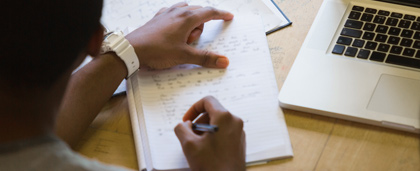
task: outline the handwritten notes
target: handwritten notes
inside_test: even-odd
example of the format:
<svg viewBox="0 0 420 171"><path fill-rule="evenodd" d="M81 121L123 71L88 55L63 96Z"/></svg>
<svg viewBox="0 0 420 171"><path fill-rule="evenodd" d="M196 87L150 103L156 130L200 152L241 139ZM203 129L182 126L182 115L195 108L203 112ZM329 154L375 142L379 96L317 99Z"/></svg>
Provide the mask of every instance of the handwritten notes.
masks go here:
<svg viewBox="0 0 420 171"><path fill-rule="evenodd" d="M192 45L200 49L204 49L225 55L230 59L230 66L226 69L211 69L189 64L181 65L165 70L148 70L143 68L135 77L131 77L129 81L133 86L135 98L140 99L142 104L143 113L139 113L139 118L144 119L149 149L146 149L146 153L150 154L152 168L166 170L164 169L184 168L188 166L177 138L172 129L181 121L184 114L196 101L208 95L214 96L233 114L243 119L244 123L244 129L247 135L247 161L258 161L292 155L288 133L281 110L278 106L277 97L278 91L263 26L258 16L249 16L242 18L237 16L232 22L214 21L207 23L203 33L199 40Z"/></svg>
<svg viewBox="0 0 420 171"><path fill-rule="evenodd" d="M152 18L162 7L169 7L181 1L179 0L104 0L104 6L102 20L103 25L110 30L121 30L128 33L138 27L143 25ZM236 15L247 15L252 14L262 16L266 32L276 27L284 24L288 22L280 12L276 9L270 8L265 4L269 4L260 0L183 0L191 5L210 6L228 11Z"/></svg>

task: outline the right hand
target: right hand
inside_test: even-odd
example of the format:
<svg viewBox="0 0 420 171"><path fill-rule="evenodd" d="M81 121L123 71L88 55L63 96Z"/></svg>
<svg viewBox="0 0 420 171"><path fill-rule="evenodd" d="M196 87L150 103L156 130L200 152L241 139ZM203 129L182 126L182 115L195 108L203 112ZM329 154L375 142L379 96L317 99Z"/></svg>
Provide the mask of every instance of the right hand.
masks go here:
<svg viewBox="0 0 420 171"><path fill-rule="evenodd" d="M194 104L186 113L183 118L184 122L178 124L175 128L175 132L181 144L184 153L192 170L245 170L245 151L246 149L245 134L243 130L243 121L239 118L231 114L213 97L207 96ZM199 114L207 111L209 119L209 124L217 125L219 128L218 132L210 133L209 131L199 135L192 130L192 125L191 121L196 118Z"/></svg>

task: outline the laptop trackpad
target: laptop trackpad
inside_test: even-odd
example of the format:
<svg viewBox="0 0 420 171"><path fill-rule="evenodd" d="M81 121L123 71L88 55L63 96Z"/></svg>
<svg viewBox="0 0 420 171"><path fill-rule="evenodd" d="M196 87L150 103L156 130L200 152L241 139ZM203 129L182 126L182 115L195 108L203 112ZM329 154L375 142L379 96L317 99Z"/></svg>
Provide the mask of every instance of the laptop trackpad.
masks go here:
<svg viewBox="0 0 420 171"><path fill-rule="evenodd" d="M403 116L409 118L420 119L420 80L411 79L397 76L383 74L380 79L368 105L368 109L379 112L397 115Z"/></svg>

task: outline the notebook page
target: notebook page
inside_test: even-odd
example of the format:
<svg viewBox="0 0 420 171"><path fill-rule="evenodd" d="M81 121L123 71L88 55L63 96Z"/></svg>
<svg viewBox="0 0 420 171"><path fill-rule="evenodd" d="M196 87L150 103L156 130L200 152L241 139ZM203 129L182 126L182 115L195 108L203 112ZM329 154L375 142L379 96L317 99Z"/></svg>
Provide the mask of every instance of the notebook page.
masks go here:
<svg viewBox="0 0 420 171"><path fill-rule="evenodd" d="M205 49L228 56L231 65L226 69L213 69L203 68L196 65L181 65L167 70L151 71L144 69L137 73L138 79L132 79L137 82L143 106L143 110L153 167L159 170L186 168L188 165L173 129L181 121L184 114L196 101L208 95L214 96L233 114L243 118L247 144L247 162L291 155L291 146L282 112L278 106L277 97L278 91L263 26L259 17L244 17L236 16L232 22L214 21L206 23L204 31L201 37L194 45L200 49Z"/></svg>
<svg viewBox="0 0 420 171"><path fill-rule="evenodd" d="M120 30L125 32L123 33L128 33L143 25L148 21L163 7L169 7L176 3L184 1L192 5L210 6L229 11L230 12L236 15L247 14L254 14L262 16L265 24L265 31L269 31L275 27L287 22L286 18L279 17L274 13L260 0L245 0L247 1L239 0L105 0L102 17L102 22L104 26L110 30Z"/></svg>

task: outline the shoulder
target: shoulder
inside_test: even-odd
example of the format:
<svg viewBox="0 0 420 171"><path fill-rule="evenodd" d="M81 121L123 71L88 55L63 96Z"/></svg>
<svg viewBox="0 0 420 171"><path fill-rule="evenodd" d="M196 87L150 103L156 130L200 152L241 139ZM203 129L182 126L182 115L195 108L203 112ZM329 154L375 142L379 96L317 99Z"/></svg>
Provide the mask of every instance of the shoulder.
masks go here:
<svg viewBox="0 0 420 171"><path fill-rule="evenodd" d="M53 170L61 170L65 171L67 170L71 171L76 170L86 171L90 170L117 171L124 171L129 170L121 167L110 165L105 164L98 161L86 158L73 151L62 141L55 137L53 137L47 141L39 143L31 144L24 143L23 147L21 142L20 144L13 144L9 147L10 151L0 151L0 170L40 170L44 171ZM17 147L12 145L18 145Z"/></svg>

